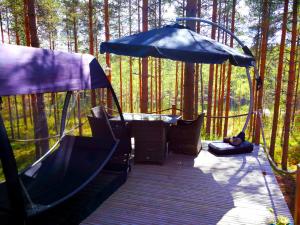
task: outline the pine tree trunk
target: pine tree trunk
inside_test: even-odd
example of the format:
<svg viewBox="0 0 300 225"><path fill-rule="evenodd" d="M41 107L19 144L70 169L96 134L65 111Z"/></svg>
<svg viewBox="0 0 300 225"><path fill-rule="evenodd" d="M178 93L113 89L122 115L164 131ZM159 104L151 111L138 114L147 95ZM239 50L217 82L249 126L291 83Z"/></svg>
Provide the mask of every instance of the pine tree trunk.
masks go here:
<svg viewBox="0 0 300 225"><path fill-rule="evenodd" d="M184 96L183 92L183 88L184 76L184 64L185 63L181 62L181 73L180 88L180 109L183 110L183 94Z"/></svg>
<svg viewBox="0 0 300 225"><path fill-rule="evenodd" d="M141 112L143 113L147 113L148 111L148 58L144 57L146 58L142 58L142 93ZM143 28L143 32L148 31L148 0L143 0L142 11L142 18Z"/></svg>
<svg viewBox="0 0 300 225"><path fill-rule="evenodd" d="M162 109L162 65L160 57L158 60L158 107L160 113ZM159 29L161 27L162 19L161 2L161 0L158 0L158 25Z"/></svg>
<svg viewBox="0 0 300 225"><path fill-rule="evenodd" d="M270 148L269 152L272 158L274 159L274 155L276 140L277 131L278 119L280 102L281 82L282 81L283 65L284 56L285 44L286 34L287 24L288 4L289 0L285 0L284 7L283 19L282 24L281 43L280 44L279 58L277 74L276 85L275 93L274 106L273 122L272 129Z"/></svg>
<svg viewBox="0 0 300 225"><path fill-rule="evenodd" d="M123 105L123 92L122 87L123 89L122 80L122 58L123 57L119 56L119 81L120 97L120 106L122 111ZM119 0L119 7L120 7L118 11L118 33L120 39L121 36L121 14L120 16L121 8L121 1Z"/></svg>
<svg viewBox="0 0 300 225"><path fill-rule="evenodd" d="M194 70L194 64L190 63L186 63L185 65L184 86L184 92L183 113L183 118L189 120L193 119L194 109L194 89L195 91L194 75L195 71ZM195 17L197 13L197 0L187 0L186 9L187 18L188 17ZM193 30L195 31L195 25L196 25L195 21L187 21L187 26Z"/></svg>
<svg viewBox="0 0 300 225"><path fill-rule="evenodd" d="M4 44L4 35L3 26L2 19L1 8L0 11L0 24L1 38L2 43Z"/></svg>
<svg viewBox="0 0 300 225"><path fill-rule="evenodd" d="M22 115L24 123L25 128L27 131L27 124L26 107L26 102L25 95L22 95L21 99L22 101ZM16 44L19 45L20 45L20 41L19 30L18 31L19 27L17 26L18 22L18 19L16 14L15 17L15 25L16 23L15 30ZM20 137L19 130L19 119L18 117L20 116L17 116L18 132L18 138ZM16 105L16 111L18 115L17 107ZM15 102L17 102L17 100L15 97ZM0 20L1 22L1 18Z"/></svg>
<svg viewBox="0 0 300 225"><path fill-rule="evenodd" d="M11 138L14 139L15 137L14 131L13 118L11 105L11 101L10 96L7 97L8 103L9 119L10 123L11 133Z"/></svg>
<svg viewBox="0 0 300 225"><path fill-rule="evenodd" d="M138 68L139 74L138 72L139 82L139 107L141 113L142 101L142 67L141 60L139 57L138 62Z"/></svg>
<svg viewBox="0 0 300 225"><path fill-rule="evenodd" d="M288 152L289 142L290 129L291 119L292 106L294 94L295 82L295 56L296 52L297 30L297 12L298 8L297 4L297 0L293 0L293 6L292 27L292 31L291 48L290 52L289 73L287 90L286 109L286 113L284 122L285 126L284 131L284 138L283 145L282 160L281 164L283 169L287 169Z"/></svg>
<svg viewBox="0 0 300 225"><path fill-rule="evenodd" d="M109 21L109 9L108 0L104 0L104 15L105 33L105 41L109 41L110 39ZM111 82L111 76L112 78L111 70L111 66L110 57L109 53L106 53L106 64L109 69L107 73L108 80ZM109 109L112 109L112 96L110 92L108 90L107 93L107 105ZM112 111L109 110L109 113L112 114Z"/></svg>
<svg viewBox="0 0 300 225"><path fill-rule="evenodd" d="M227 135L228 123L228 119L230 107L230 92L231 86L230 88L231 82L231 75L232 67L230 63L228 66L227 83L226 97L225 114L224 128L223 132L223 136L226 137ZM236 0L233 0L232 7L231 25L231 32L234 33L235 27L234 29L235 24ZM231 35L230 40L230 47L233 47L233 38Z"/></svg>
<svg viewBox="0 0 300 225"><path fill-rule="evenodd" d="M20 127L19 116L18 103L17 98L18 97L14 96L14 100L15 108L16 115L17 129L17 138L20 139Z"/></svg>
<svg viewBox="0 0 300 225"><path fill-rule="evenodd" d="M75 54L76 53L78 52L78 37L77 24L77 20L76 16L77 15L73 15L72 21L73 29L74 47ZM77 114L78 122L79 126L78 127L79 135L82 135L83 131L81 124L82 119L81 118L81 109L80 94L78 94L77 97ZM76 10L76 5L73 5L73 9L72 10L74 14L75 14ZM74 113L76 113L75 111L74 109Z"/></svg>
<svg viewBox="0 0 300 225"><path fill-rule="evenodd" d="M194 101L194 115L198 115L199 107L198 108L199 96L199 72L200 67L199 64L196 64L195 79L195 84ZM197 17L200 18L201 18L201 0L198 0L197 3ZM196 29L197 33L200 33L200 22L198 22L196 26Z"/></svg>
<svg viewBox="0 0 300 225"><path fill-rule="evenodd" d="M24 0L24 27L25 34L26 46L30 46L31 45L30 34L29 23L28 8L28 0Z"/></svg>
<svg viewBox="0 0 300 225"><path fill-rule="evenodd" d="M133 113L133 82L132 65L132 57L129 57L129 77L130 75L129 80L130 78L129 83L129 85L130 99L129 98L130 106L130 112ZM129 0L129 33L131 36L132 32L132 13L131 9L132 5L131 0Z"/></svg>
<svg viewBox="0 0 300 225"><path fill-rule="evenodd" d="M10 32L9 19L8 12L8 8L6 8L6 26L7 30L8 44L11 44L10 37Z"/></svg>
<svg viewBox="0 0 300 225"><path fill-rule="evenodd" d="M209 76L208 87L208 91L207 110L207 116L206 129L206 133L209 137L210 134L211 128L211 118L212 104L213 90L214 72L214 66L212 63L209 68ZM217 0L213 0L213 4L212 19L213 22L216 22L217 16ZM214 39L215 39L216 30L216 26L212 26L211 38Z"/></svg>
<svg viewBox="0 0 300 225"><path fill-rule="evenodd" d="M268 37L269 23L269 2L268 0L264 0L263 3L263 10L262 29L262 34L261 51L260 70L260 75L262 82L262 86L258 93L257 104L257 110L262 110L263 92L263 87L265 71L266 62L267 48ZM260 139L260 122L257 118L256 122L255 135L255 144L259 145Z"/></svg>
<svg viewBox="0 0 300 225"><path fill-rule="evenodd" d="M217 92L218 84L217 86L218 82L218 71L219 65L216 65L215 68L215 78L214 85L215 83L214 88L214 99L213 114L213 129L212 133L215 134L216 134L216 120L215 116L216 118L217 102Z"/></svg>
<svg viewBox="0 0 300 225"><path fill-rule="evenodd" d="M153 110L153 58L151 58L150 63L151 61L150 66L151 69L150 74L150 111L152 114Z"/></svg>
<svg viewBox="0 0 300 225"><path fill-rule="evenodd" d="M162 70L161 59L158 59L158 111L160 112L162 109Z"/></svg>
<svg viewBox="0 0 300 225"><path fill-rule="evenodd" d="M295 115L297 106L298 94L299 87L300 71L300 59L299 61L300 53L299 43L300 41L300 37L298 37L297 46L298 46L298 50L297 53L298 51L296 58L296 62L298 62L298 71L295 71L295 72L297 75L296 87L295 91L295 95L293 107L292 120L292 127L294 127L295 123Z"/></svg>
<svg viewBox="0 0 300 225"><path fill-rule="evenodd" d="M92 55L94 55L94 43L93 20L93 0L89 0L88 5L88 9L89 27L89 53ZM92 107L95 107L96 105L96 95L95 90L91 90L91 103Z"/></svg>
<svg viewBox="0 0 300 225"><path fill-rule="evenodd" d="M158 104L158 69L157 64L158 66L158 61L156 58L154 64L155 70L154 69L155 79L155 95L156 111L160 110L159 109Z"/></svg>
<svg viewBox="0 0 300 225"><path fill-rule="evenodd" d="M175 76L175 89L174 94L175 92L174 100L174 104L176 107L177 108L178 92L178 77L179 63L180 62L176 61Z"/></svg>
<svg viewBox="0 0 300 225"><path fill-rule="evenodd" d="M34 126L35 137L38 138L45 138L45 140L39 141L36 144L36 157L38 158L40 157L49 150L49 142L47 138L49 137L48 127L46 114L45 111L44 99L43 94L37 94L35 95L31 95L34 100L35 105L32 102L32 106L36 109L36 115L35 113L33 114ZM35 0L27 0L28 17L31 45L33 47L39 48L39 41L37 33L36 21L35 8Z"/></svg>
<svg viewBox="0 0 300 225"><path fill-rule="evenodd" d="M261 67L260 66L261 50L260 52L261 32L260 26L257 30L257 40L255 48L256 63L257 68ZM256 89L256 85L255 77L253 77L253 88L254 104L253 111L257 112L257 100L258 92ZM257 118L257 114L255 114L251 117L253 118L253 122L251 127L252 131L251 133L252 137L252 142L256 141L255 140L255 130ZM259 19L258 24L261 24L261 16L259 16ZM251 124L251 121L250 122Z"/></svg>

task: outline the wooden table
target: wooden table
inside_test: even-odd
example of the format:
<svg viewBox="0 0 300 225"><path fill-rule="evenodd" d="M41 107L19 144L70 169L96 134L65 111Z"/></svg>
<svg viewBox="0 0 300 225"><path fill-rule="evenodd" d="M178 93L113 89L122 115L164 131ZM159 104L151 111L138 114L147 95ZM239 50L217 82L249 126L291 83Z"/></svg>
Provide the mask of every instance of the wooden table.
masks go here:
<svg viewBox="0 0 300 225"><path fill-rule="evenodd" d="M172 124L176 124L178 120L182 116L170 115L153 114L135 113L125 113L123 114L125 121L129 123L131 130L131 135L134 139L135 162L149 162L163 164L166 157L167 149L167 130ZM110 119L110 121L120 121L120 117L115 117Z"/></svg>

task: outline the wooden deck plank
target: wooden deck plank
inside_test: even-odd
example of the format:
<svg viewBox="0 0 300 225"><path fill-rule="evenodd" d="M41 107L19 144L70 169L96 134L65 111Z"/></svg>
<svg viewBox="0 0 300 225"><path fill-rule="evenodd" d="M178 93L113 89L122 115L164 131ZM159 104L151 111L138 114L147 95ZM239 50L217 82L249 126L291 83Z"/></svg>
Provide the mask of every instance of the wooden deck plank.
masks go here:
<svg viewBox="0 0 300 225"><path fill-rule="evenodd" d="M82 223L86 225L99 224L210 224L264 224L270 214L268 208L273 208L276 214L288 216L292 220L291 216L272 170L264 154L261 149L256 148L253 153L249 154L221 157L216 157L204 149L200 153L197 158L183 155L170 154L164 166L154 165L135 165L127 182Z"/></svg>

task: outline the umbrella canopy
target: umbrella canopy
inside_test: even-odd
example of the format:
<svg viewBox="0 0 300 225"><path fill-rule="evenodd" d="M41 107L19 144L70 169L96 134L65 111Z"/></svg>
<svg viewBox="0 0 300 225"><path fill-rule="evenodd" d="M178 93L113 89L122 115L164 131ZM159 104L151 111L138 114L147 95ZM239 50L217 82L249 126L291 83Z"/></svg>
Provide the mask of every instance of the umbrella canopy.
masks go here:
<svg viewBox="0 0 300 225"><path fill-rule="evenodd" d="M36 48L12 45L0 44L0 96L24 94L30 94L50 92L58 92L80 90L109 87L110 85L103 70L96 59L92 55L84 54L69 53Z"/></svg>
<svg viewBox="0 0 300 225"><path fill-rule="evenodd" d="M199 34L186 27L182 26L178 24L174 24L144 32L101 43L100 49L101 53L113 53L118 55L122 55L140 57L147 57L149 56L161 58L165 58L193 63L221 64L227 60L229 60L231 64L238 66L252 66L254 59L252 56L243 54L236 50Z"/></svg>

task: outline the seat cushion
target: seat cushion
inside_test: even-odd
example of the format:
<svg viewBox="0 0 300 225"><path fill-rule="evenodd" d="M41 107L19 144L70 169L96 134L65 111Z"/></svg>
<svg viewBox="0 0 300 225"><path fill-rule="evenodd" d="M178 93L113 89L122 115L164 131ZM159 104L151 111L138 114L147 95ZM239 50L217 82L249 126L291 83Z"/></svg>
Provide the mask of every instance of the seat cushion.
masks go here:
<svg viewBox="0 0 300 225"><path fill-rule="evenodd" d="M233 146L227 143L225 143L221 141L215 141L208 144L208 150L212 153L216 155L229 155L236 154L251 153L253 150L253 144L247 141L245 141L241 144L238 146Z"/></svg>

